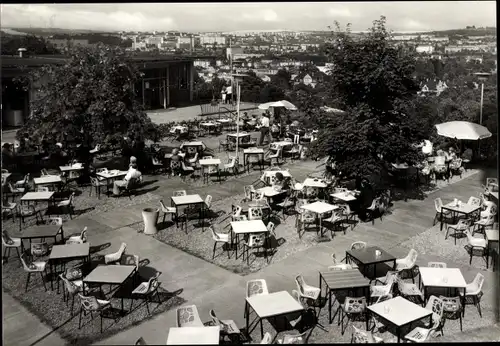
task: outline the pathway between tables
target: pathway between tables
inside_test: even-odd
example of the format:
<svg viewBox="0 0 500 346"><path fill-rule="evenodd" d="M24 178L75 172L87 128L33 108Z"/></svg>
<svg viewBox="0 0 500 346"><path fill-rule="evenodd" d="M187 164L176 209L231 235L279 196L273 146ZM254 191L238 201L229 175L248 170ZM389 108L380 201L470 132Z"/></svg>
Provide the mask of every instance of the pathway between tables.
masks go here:
<svg viewBox="0 0 500 346"><path fill-rule="evenodd" d="M317 272L331 263L331 254L336 253L342 255L354 240L363 240L372 245L379 245L391 250L395 256L405 255L408 250L397 248L399 243L431 227L434 214L433 200L437 195L446 200L458 197L464 199L476 194L480 185L478 173L428 195L423 201L395 202L393 214L375 221L374 225L368 223L357 225L353 231L348 231L346 235L338 235L331 242L319 244L304 251L291 255L283 261L273 264L257 273L243 277L142 234L138 234L134 229L125 226L141 220L141 209L150 203L89 216L88 218L96 223L104 225L107 231L97 233L91 242L110 242L114 248L122 241L126 242L131 253L137 254L142 258L147 258L156 270L162 271L162 286L169 291L183 290L181 296L187 300L187 304L196 304L203 320L208 320L208 309L216 309L219 315L234 319L239 324L243 325L243 306L246 281L256 277L266 279L271 291L295 289L294 276L300 273L312 284L317 284ZM175 311L172 310L102 341L98 344L131 344L140 336L144 336L149 344L164 344L170 326L175 326ZM216 198L222 198L242 189L242 185L255 181L257 175L248 175L218 187L210 186L195 189L201 196L209 192ZM36 345L61 344L50 337L42 339L44 332L34 332L40 337L29 340L41 339ZM17 340L4 333L5 341ZM85 223L84 215L78 223ZM183 187L171 186L172 190ZM160 195L168 196L165 190Z"/></svg>

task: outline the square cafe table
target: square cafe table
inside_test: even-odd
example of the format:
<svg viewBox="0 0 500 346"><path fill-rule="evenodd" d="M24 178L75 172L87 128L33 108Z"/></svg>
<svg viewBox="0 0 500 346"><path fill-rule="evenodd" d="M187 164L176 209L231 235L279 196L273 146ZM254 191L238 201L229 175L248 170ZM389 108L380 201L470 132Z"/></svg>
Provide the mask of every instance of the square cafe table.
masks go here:
<svg viewBox="0 0 500 346"><path fill-rule="evenodd" d="M233 221L230 223L232 232L231 233L231 247L233 247L233 234L235 235L237 244L236 249L236 258L238 258L238 250L239 238L240 234L263 233L267 236L267 234L269 231L265 225L262 220L252 220L248 221Z"/></svg>
<svg viewBox="0 0 500 346"><path fill-rule="evenodd" d="M319 281L320 291L322 288L322 282L324 282L326 286L328 301L329 323L332 323L332 318L331 314L334 301L332 305L332 297L335 291L353 290L362 289L364 294L368 300L370 292L370 280L366 278L356 269L349 269L351 270L346 270L324 271L319 273L320 276Z"/></svg>
<svg viewBox="0 0 500 346"><path fill-rule="evenodd" d="M180 149L186 148L189 147L194 147L196 148L198 152L202 152L206 147L204 143L201 141L193 141L191 142L184 142L181 144Z"/></svg>
<svg viewBox="0 0 500 346"><path fill-rule="evenodd" d="M338 200L343 200L341 201L349 202L353 201L357 199L354 193L355 192L350 191L349 192L345 192L333 193L331 195L332 197Z"/></svg>
<svg viewBox="0 0 500 346"><path fill-rule="evenodd" d="M432 311L424 308L405 299L399 296L392 299L368 306L367 309L370 313L375 315L383 321L391 324L396 327L397 341L400 344L401 333L401 329L409 324L411 329L411 324L415 322L429 317L432 318Z"/></svg>
<svg viewBox="0 0 500 346"><path fill-rule="evenodd" d="M126 176L127 175L127 171L113 170L109 170L111 171L96 173L96 176L102 179L106 180L107 191L105 192L109 193L109 185L108 181L111 180L115 181L114 180L118 178L122 178Z"/></svg>
<svg viewBox="0 0 500 346"><path fill-rule="evenodd" d="M221 164L221 160L217 158L214 158L210 159L201 159L199 160L200 166L202 166L204 181L206 177L206 181L208 184L208 174L205 174L205 167L211 166L215 166L217 169L217 174L219 182L221 181L220 176L220 169L219 165Z"/></svg>
<svg viewBox="0 0 500 346"><path fill-rule="evenodd" d="M319 221L319 228L321 236L323 238L322 219L321 215L330 212L339 208L338 206L334 205L333 205L319 201L318 201L311 204L304 205L300 208L316 213L318 217Z"/></svg>
<svg viewBox="0 0 500 346"><path fill-rule="evenodd" d="M268 198L272 198L278 195L280 195L287 192L285 191L287 190L275 190L274 187L270 186L266 186L258 189L256 191L260 193L261 191L264 195L264 197Z"/></svg>
<svg viewBox="0 0 500 346"><path fill-rule="evenodd" d="M238 144L242 144L241 143L242 138L249 137L252 135L249 133L244 132L240 132L239 134L235 133L227 134L226 139L229 143L229 141L233 141L232 139L234 138L234 143L236 143L236 138L238 138Z"/></svg>
<svg viewBox="0 0 500 346"><path fill-rule="evenodd" d="M423 287L423 292L425 301L427 301L428 295L427 288L431 287L440 288L446 288L448 293L450 289L455 289L455 292L462 288L465 298L465 293L467 284L459 268L443 268L419 267L420 283ZM458 296L457 291L452 296ZM465 307L464 301L462 302L464 309Z"/></svg>
<svg viewBox="0 0 500 346"><path fill-rule="evenodd" d="M475 213L479 213L479 212L481 208L480 206L470 205L466 203L462 202L458 205L456 205L453 201L443 206L442 205L441 213L440 218L441 216L440 230L442 230L443 226L443 210L447 210L451 211L454 215L458 214L462 214L468 217L473 214Z"/></svg>
<svg viewBox="0 0 500 346"><path fill-rule="evenodd" d="M380 263L393 262L393 271L396 267L396 257L395 257L377 246L372 246L361 249L351 250L346 250L346 262L349 263L353 260L355 262L360 264L364 267L371 265L373 265L373 277L376 278L376 265ZM377 250L381 252L380 256L375 255Z"/></svg>
<svg viewBox="0 0 500 346"><path fill-rule="evenodd" d="M220 336L220 326L206 326L202 327L170 327L166 343L168 345L218 345Z"/></svg>
<svg viewBox="0 0 500 346"><path fill-rule="evenodd" d="M499 230L495 229L489 229L485 230L485 237L487 241L487 256L488 256L487 260L489 261L490 254L491 250L490 245L492 243L497 243L497 247L498 247L499 239ZM494 261L493 257L492 260Z"/></svg>
<svg viewBox="0 0 500 346"><path fill-rule="evenodd" d="M99 284L101 289L103 284L116 285L121 286L135 271L137 267L130 265L99 265L89 274L83 279L84 284ZM123 304L123 295L121 301L121 308L122 312L124 311ZM85 285L83 285L83 293L85 296Z"/></svg>
<svg viewBox="0 0 500 346"><path fill-rule="evenodd" d="M303 311L304 307L286 291L280 291L272 293L252 296L253 297L246 298L246 302L255 312L257 316L255 325L252 332L260 321L261 333L261 337L264 337L262 320L298 312ZM246 319L246 329L250 335L249 324L250 311L249 309Z"/></svg>
<svg viewBox="0 0 500 346"><path fill-rule="evenodd" d="M246 167L248 172L250 169L249 165L247 165L247 156L253 155L257 155L261 158L259 160L260 168L261 172L263 168L264 154L264 150L261 148L248 148L243 150L243 161L244 167Z"/></svg>
<svg viewBox="0 0 500 346"><path fill-rule="evenodd" d="M58 175L47 175L49 176L44 176L32 179L34 180L34 184L35 186L40 185L53 185L62 183L62 180L60 176Z"/></svg>
<svg viewBox="0 0 500 346"><path fill-rule="evenodd" d="M82 259L88 263L90 263L90 243L84 243L80 244L53 245L49 258L49 263L51 275L51 288L53 291L53 274L57 271L53 269L55 266L57 270L57 264L77 259ZM58 288L59 290L59 283Z"/></svg>
<svg viewBox="0 0 500 346"><path fill-rule="evenodd" d="M57 237L60 233L61 237L61 241L64 242L64 238L63 227L62 225L36 225L38 226L33 226L23 230L22 232L16 233L18 232L12 234L12 237L19 238L22 240L27 239L30 241L30 247L31 245L32 239L54 238L54 243L58 242L57 241Z"/></svg>
<svg viewBox="0 0 500 346"><path fill-rule="evenodd" d="M204 226L203 217L205 203L203 199L197 194L180 196L171 197L171 206L176 207L176 223L178 219L178 213L179 209L178 207L182 206L197 205L201 205L200 214L199 218L201 223L202 223L202 231Z"/></svg>
<svg viewBox="0 0 500 346"><path fill-rule="evenodd" d="M52 191L48 191L50 192L28 192L20 198L21 203L24 202L32 202L30 201L37 202L48 202L53 199L54 192Z"/></svg>
<svg viewBox="0 0 500 346"><path fill-rule="evenodd" d="M60 171L62 172L79 171L83 170L84 168L84 166L82 165L71 165L69 166L59 166Z"/></svg>

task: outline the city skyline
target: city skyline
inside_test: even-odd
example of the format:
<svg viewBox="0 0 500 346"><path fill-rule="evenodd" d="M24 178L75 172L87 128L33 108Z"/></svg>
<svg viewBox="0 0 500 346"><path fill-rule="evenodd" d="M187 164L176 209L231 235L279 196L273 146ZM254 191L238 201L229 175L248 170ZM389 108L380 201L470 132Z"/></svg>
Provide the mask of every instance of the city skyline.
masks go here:
<svg viewBox="0 0 500 346"><path fill-rule="evenodd" d="M113 4L1 4L1 15L2 27L26 27L113 31L167 31L171 30L199 32L264 31L293 30L291 31L325 30L337 20L343 28L347 23L352 23L352 31L363 31L371 27L373 21L384 15L387 19L387 28L399 32L410 32L455 29L467 26L496 26L496 1L443 1L439 2L402 2L336 3L330 2L312 3L157 3L139 4L135 3Z"/></svg>

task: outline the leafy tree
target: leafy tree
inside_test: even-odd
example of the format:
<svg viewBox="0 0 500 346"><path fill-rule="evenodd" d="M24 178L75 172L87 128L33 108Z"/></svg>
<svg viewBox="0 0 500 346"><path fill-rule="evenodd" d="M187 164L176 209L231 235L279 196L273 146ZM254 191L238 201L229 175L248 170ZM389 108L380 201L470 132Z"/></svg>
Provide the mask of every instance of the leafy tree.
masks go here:
<svg viewBox="0 0 500 346"><path fill-rule="evenodd" d="M345 176L370 179L375 172L381 178L374 184L383 185L388 182L386 172L390 164L398 161L406 162L410 165L417 163L420 159L419 150L412 145L426 138L419 130L414 114L405 112L416 97L418 87L413 77L415 69L415 56L403 53L402 48L391 43L391 36L385 26L385 17L382 16L373 26L367 35L357 40L351 39L349 27L346 32L341 32L337 22L332 42L327 45L327 55L335 67L330 71L331 81L331 89L342 108L347 114L335 117L332 122L320 130L315 152L317 156L329 155L332 161L336 162L337 169Z"/></svg>
<svg viewBox="0 0 500 346"><path fill-rule="evenodd" d="M43 55L58 54L60 53L51 43L47 42L44 38L33 35L19 36L7 36L2 32L0 36L1 45L1 55L16 55L18 54L17 50L20 48L26 48L29 54L38 55Z"/></svg>
<svg viewBox="0 0 500 346"><path fill-rule="evenodd" d="M91 147L98 143L104 147L118 144L125 135L140 143L148 139L157 140L157 129L136 99L134 84L140 80L141 75L137 68L129 62L121 49L99 46L89 48L75 47L65 65L49 65L33 72L22 81L27 86L29 82L37 90L31 102L32 114L18 134L27 132L34 138L57 139L65 133Z"/></svg>
<svg viewBox="0 0 500 346"><path fill-rule="evenodd" d="M271 79L271 83L275 85L275 86L284 90L288 90L291 89L291 73L284 69L279 69L277 73Z"/></svg>

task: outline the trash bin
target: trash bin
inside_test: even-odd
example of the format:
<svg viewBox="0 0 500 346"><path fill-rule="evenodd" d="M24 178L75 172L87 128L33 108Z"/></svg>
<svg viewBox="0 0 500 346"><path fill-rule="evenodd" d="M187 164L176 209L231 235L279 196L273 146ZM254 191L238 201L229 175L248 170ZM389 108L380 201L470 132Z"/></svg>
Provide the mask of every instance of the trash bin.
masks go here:
<svg viewBox="0 0 500 346"><path fill-rule="evenodd" d="M152 208L145 208L142 212L143 219L144 223L144 234L150 235L154 235L158 232L157 227L157 222L159 214L159 208L156 209Z"/></svg>

